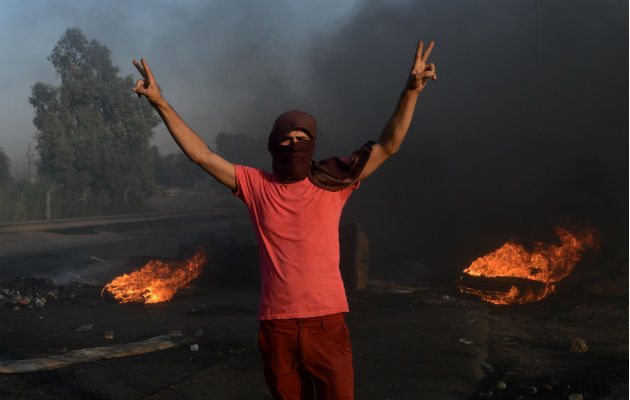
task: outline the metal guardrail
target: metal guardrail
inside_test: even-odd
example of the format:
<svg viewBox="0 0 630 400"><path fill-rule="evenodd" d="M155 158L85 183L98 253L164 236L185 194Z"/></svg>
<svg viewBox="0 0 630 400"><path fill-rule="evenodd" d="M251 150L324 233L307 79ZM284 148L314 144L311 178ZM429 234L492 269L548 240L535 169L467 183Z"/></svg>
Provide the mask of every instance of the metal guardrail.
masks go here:
<svg viewBox="0 0 630 400"><path fill-rule="evenodd" d="M218 208L210 210L186 211L179 211L133 214L89 217L30 221L14 223L6 223L0 224L0 233L6 233L49 230L90 227L141 222L148 222L169 219L202 216L234 215L244 212L239 208Z"/></svg>

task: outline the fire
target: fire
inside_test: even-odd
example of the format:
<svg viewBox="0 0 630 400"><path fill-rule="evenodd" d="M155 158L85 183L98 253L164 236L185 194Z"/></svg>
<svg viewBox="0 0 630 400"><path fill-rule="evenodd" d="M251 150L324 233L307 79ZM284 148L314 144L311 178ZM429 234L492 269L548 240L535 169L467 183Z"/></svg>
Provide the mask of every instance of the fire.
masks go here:
<svg viewBox="0 0 630 400"><path fill-rule="evenodd" d="M483 300L495 304L522 304L541 300L555 291L555 284L569 275L585 250L598 247L594 229L590 228L585 229L578 233L573 233L560 227L556 227L555 231L560 240L560 245L546 245L538 242L533 252L526 251L523 246L513 241L506 242L502 247L487 255L476 259L463 273L472 277L499 278L520 278L541 283L537 288L527 288L521 291L513 284L507 292L469 288L460 283L460 292L477 295Z"/></svg>
<svg viewBox="0 0 630 400"><path fill-rule="evenodd" d="M151 260L140 270L117 277L103 288L101 296L106 291L121 303L135 302L156 303L170 300L175 294L177 290L183 287L201 274L203 265L207 262L206 254L203 249L199 248L195 255L189 260L164 262L157 260Z"/></svg>

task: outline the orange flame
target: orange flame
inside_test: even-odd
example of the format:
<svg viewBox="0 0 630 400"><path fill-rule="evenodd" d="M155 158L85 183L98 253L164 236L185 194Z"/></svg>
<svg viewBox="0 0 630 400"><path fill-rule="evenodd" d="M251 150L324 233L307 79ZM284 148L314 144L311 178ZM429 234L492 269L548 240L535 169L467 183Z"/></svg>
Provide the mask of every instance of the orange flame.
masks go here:
<svg viewBox="0 0 630 400"><path fill-rule="evenodd" d="M491 278L500 277L522 278L543 283L542 289L527 289L522 294L516 286L511 286L508 292L475 289L460 285L460 292L477 295L483 300L495 304L522 304L541 300L548 295L554 292L556 283L569 275L581 257L583 252L590 248L596 248L598 244L595 235L595 230L591 228L584 229L582 233L576 234L557 226L555 230L561 242L561 246L537 243L534 252L528 252L519 244L512 241L505 243L502 247L487 255L476 259L463 273L470 276Z"/></svg>
<svg viewBox="0 0 630 400"><path fill-rule="evenodd" d="M156 303L170 300L175 294L178 289L183 287L201 274L203 265L207 262L206 254L200 247L197 252L191 259L180 261L162 262L158 260L151 260L140 270L117 277L103 288L101 295L107 290L113 297L121 303L137 302L150 303Z"/></svg>

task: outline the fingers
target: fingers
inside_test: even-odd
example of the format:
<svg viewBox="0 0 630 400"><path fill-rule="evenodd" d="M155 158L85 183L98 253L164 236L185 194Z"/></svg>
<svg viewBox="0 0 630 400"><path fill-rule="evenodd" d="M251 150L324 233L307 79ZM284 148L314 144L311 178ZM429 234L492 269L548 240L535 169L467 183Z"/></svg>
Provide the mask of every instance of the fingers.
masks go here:
<svg viewBox="0 0 630 400"><path fill-rule="evenodd" d="M146 79L148 79L148 78L147 74L144 68L135 60L133 60L133 63L134 65L138 70L142 76Z"/></svg>
<svg viewBox="0 0 630 400"><path fill-rule="evenodd" d="M150 81L154 81L154 78L151 70L148 65L144 59L145 58L141 58L142 65L144 68L146 74L145 78L146 78Z"/></svg>
<svg viewBox="0 0 630 400"><path fill-rule="evenodd" d="M136 85L132 90L137 94L138 98L141 98L142 94L146 93L145 92L144 81L143 79L138 79L136 83Z"/></svg>
<svg viewBox="0 0 630 400"><path fill-rule="evenodd" d="M425 73L429 73L430 74L426 77L430 76L435 80L437 79L435 63L430 63L426 65L426 69Z"/></svg>
<svg viewBox="0 0 630 400"><path fill-rule="evenodd" d="M431 41L422 55L421 61L426 62L429 56L430 55L435 43L434 41Z"/></svg>
<svg viewBox="0 0 630 400"><path fill-rule="evenodd" d="M432 40L424 51L423 48L424 44L423 40L419 41L413 66L411 70L422 70L422 64L426 63L430 55L435 44Z"/></svg>
<svg viewBox="0 0 630 400"><path fill-rule="evenodd" d="M417 81L424 81L429 78L431 78L434 80L438 79L437 78L437 74L433 71L423 71L425 72L421 72L413 74L413 79Z"/></svg>
<svg viewBox="0 0 630 400"><path fill-rule="evenodd" d="M418 61L422 59L423 43L422 39L421 41L419 41L414 62L414 67L418 62Z"/></svg>
<svg viewBox="0 0 630 400"><path fill-rule="evenodd" d="M426 84L426 80L430 78L437 81L437 76L436 71L435 64L432 63L427 65L425 70L420 72L415 72L411 74L411 79L416 82L416 85L420 85L423 88Z"/></svg>
<svg viewBox="0 0 630 400"><path fill-rule="evenodd" d="M436 81L437 77L435 73L435 72L430 71L426 71L420 74L419 74L423 80L428 79L426 78L431 78Z"/></svg>

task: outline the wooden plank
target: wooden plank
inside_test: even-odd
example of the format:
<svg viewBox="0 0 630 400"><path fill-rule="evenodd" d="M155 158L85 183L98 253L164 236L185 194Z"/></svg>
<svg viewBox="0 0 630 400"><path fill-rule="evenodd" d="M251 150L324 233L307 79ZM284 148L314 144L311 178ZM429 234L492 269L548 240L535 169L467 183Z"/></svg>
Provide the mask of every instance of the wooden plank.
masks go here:
<svg viewBox="0 0 630 400"><path fill-rule="evenodd" d="M75 364L97 360L105 358L115 358L141 354L164 350L184 345L190 342L190 339L183 338L181 335L161 335L141 341L107 346L87 348L70 351L66 353L42 358L35 358L29 359L0 361L0 373L19 373L32 372L42 370L50 370L64 367Z"/></svg>

